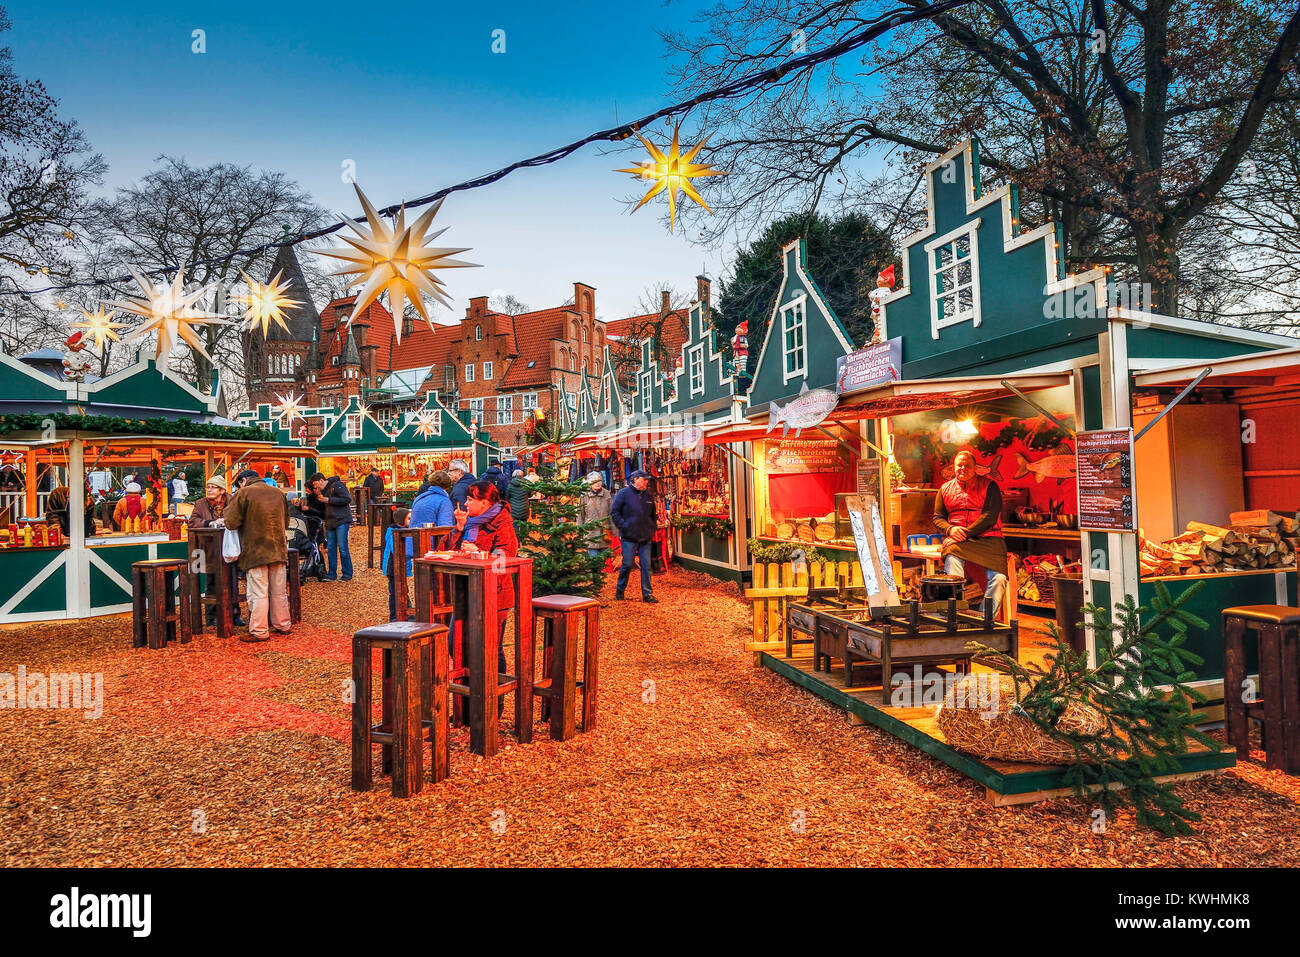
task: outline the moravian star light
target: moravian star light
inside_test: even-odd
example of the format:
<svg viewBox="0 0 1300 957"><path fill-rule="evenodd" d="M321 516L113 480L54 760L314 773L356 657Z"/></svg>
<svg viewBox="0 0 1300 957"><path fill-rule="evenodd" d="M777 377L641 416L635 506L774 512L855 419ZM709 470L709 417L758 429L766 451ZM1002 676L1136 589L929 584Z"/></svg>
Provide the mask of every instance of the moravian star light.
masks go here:
<svg viewBox="0 0 1300 957"><path fill-rule="evenodd" d="M349 220L343 220L357 235L340 237L352 248L318 250L317 254L345 260L349 266L331 275L354 276L347 285L362 285L348 322L352 321L385 290L388 295L388 307L394 318L395 334L400 344L405 301L409 299L423 318L433 327L433 321L425 307L426 295L451 309L451 302L443 293L444 284L435 274L435 270L479 265L451 258L468 248L438 248L427 245L445 231L445 227L433 233L427 233L443 202L440 198L408 226L405 222L404 208L399 210L391 227L354 184L368 223L364 226Z"/></svg>
<svg viewBox="0 0 1300 957"><path fill-rule="evenodd" d="M303 302L287 297L288 288L280 283L282 272L278 272L268 283L263 284L252 279L241 270L240 272L248 287L248 293L231 297L238 303L246 307L243 318L247 323L246 329L251 332L260 325L263 338L267 336L271 321L275 321L285 332L289 331L284 318L284 310L303 305Z"/></svg>
<svg viewBox="0 0 1300 957"><path fill-rule="evenodd" d="M685 154L679 153L679 129L675 126L669 152L665 154L639 133L635 134L653 158L639 163L634 167L615 171L633 174L641 179L654 181L654 185L634 208L634 212L659 193L666 191L670 215L670 233L674 227L678 193L682 192L711 214L711 210L690 182L692 178L728 175L725 171L716 170L705 164L699 164L692 162L707 141L707 136Z"/></svg>
<svg viewBox="0 0 1300 957"><path fill-rule="evenodd" d="M110 313L105 312L104 307L101 303L94 314L82 309L81 311L86 321L72 323L74 328L86 329L94 338L96 348L102 350L107 340L121 341L116 329L124 326L125 323L113 321Z"/></svg>
<svg viewBox="0 0 1300 957"><path fill-rule="evenodd" d="M156 360L162 371L163 358L169 355L175 343L175 338L179 338L210 363L214 362L206 352L195 326L201 324L224 324L226 320L222 316L195 308L193 304L211 292L216 285L204 286L190 293L184 292L184 266L177 270L175 279L169 284L163 283L155 286L152 281L132 268L128 268L144 295L140 298L109 302L107 305L144 318L146 322L128 335L128 339L143 338L153 331L157 333Z"/></svg>
<svg viewBox="0 0 1300 957"><path fill-rule="evenodd" d="M287 418L287 422L286 427L292 424L293 419L300 415L302 407L302 397L297 397L290 393L287 395L281 395L277 394L278 403L277 408L282 418Z"/></svg>
<svg viewBox="0 0 1300 957"><path fill-rule="evenodd" d="M421 411L414 416L416 434L423 438L433 437L439 434L439 417L436 412L426 411Z"/></svg>

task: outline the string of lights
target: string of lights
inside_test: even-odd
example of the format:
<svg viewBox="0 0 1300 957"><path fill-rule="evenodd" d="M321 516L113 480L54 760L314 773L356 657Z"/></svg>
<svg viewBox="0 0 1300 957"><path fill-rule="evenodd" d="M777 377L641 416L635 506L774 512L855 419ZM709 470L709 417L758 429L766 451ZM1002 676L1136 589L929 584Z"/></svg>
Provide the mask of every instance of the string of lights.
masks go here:
<svg viewBox="0 0 1300 957"><path fill-rule="evenodd" d="M568 144L516 162L490 173L440 189L427 195L383 208L378 213L393 217L400 209L413 210L433 203L453 193L480 188L494 183L519 170L555 163L593 143L621 141L660 119L688 113L694 107L714 100L734 98L763 85L777 82L790 73L840 57L869 43L900 25L931 18L968 3L972 0L942 0L922 7L902 8L881 14L862 29L820 50L789 59L778 65L753 72L714 89L662 108L655 112L618 126L595 132ZM332 234L345 226L343 221L328 226L192 263L188 267L224 262L239 258L249 259L271 249L294 245ZM25 291L27 297L48 292L127 282L133 278L129 275L91 279ZM175 270L161 267L141 275L150 276L168 274Z"/></svg>

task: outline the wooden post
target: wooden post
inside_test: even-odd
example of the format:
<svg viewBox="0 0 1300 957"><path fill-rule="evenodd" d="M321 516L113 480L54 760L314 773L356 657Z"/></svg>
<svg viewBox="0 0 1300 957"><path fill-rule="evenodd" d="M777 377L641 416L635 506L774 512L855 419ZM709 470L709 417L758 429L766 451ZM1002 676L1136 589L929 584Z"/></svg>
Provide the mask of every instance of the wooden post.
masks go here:
<svg viewBox="0 0 1300 957"><path fill-rule="evenodd" d="M32 518L37 517L37 463L35 449L28 447L25 451L25 506L24 517Z"/></svg>

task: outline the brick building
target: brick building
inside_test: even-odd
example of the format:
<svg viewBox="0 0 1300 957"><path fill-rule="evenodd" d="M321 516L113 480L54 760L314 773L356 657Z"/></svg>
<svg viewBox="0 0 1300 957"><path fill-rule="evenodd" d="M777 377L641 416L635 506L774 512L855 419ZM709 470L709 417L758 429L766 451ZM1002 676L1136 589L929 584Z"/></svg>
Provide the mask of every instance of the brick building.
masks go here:
<svg viewBox="0 0 1300 957"><path fill-rule="evenodd" d="M304 407L343 409L351 397L358 396L385 428L395 432L403 423L404 413L419 409L427 392L435 389L449 406L470 411L497 444L507 451L525 444L524 416L539 406L553 416L559 395L575 410L583 370L594 380L601 376L607 336L605 324L595 317L595 288L575 281L572 303L512 316L489 310L486 297L474 297L460 322L431 328L422 320L405 319L401 343L397 343L392 314L379 302L372 303L350 324L346 323L356 297L337 298L317 313L291 246L282 248L271 273L283 269L296 298L306 304L287 315L288 333L277 328L262 342L260 335L244 335L250 405L277 402L276 396L289 393L303 397ZM308 439L320 435L321 422L308 420Z"/></svg>

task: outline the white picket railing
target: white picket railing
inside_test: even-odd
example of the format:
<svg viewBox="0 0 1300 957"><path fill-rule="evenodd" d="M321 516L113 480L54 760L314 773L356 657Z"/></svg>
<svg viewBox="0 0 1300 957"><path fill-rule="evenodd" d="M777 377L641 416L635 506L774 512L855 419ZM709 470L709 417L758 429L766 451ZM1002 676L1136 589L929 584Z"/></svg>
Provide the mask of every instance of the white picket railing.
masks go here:
<svg viewBox="0 0 1300 957"><path fill-rule="evenodd" d="M26 515L26 493L22 491L0 491L0 510L7 509L11 520L19 518L44 518L46 503L49 493L43 491L37 493L37 514L33 516Z"/></svg>

